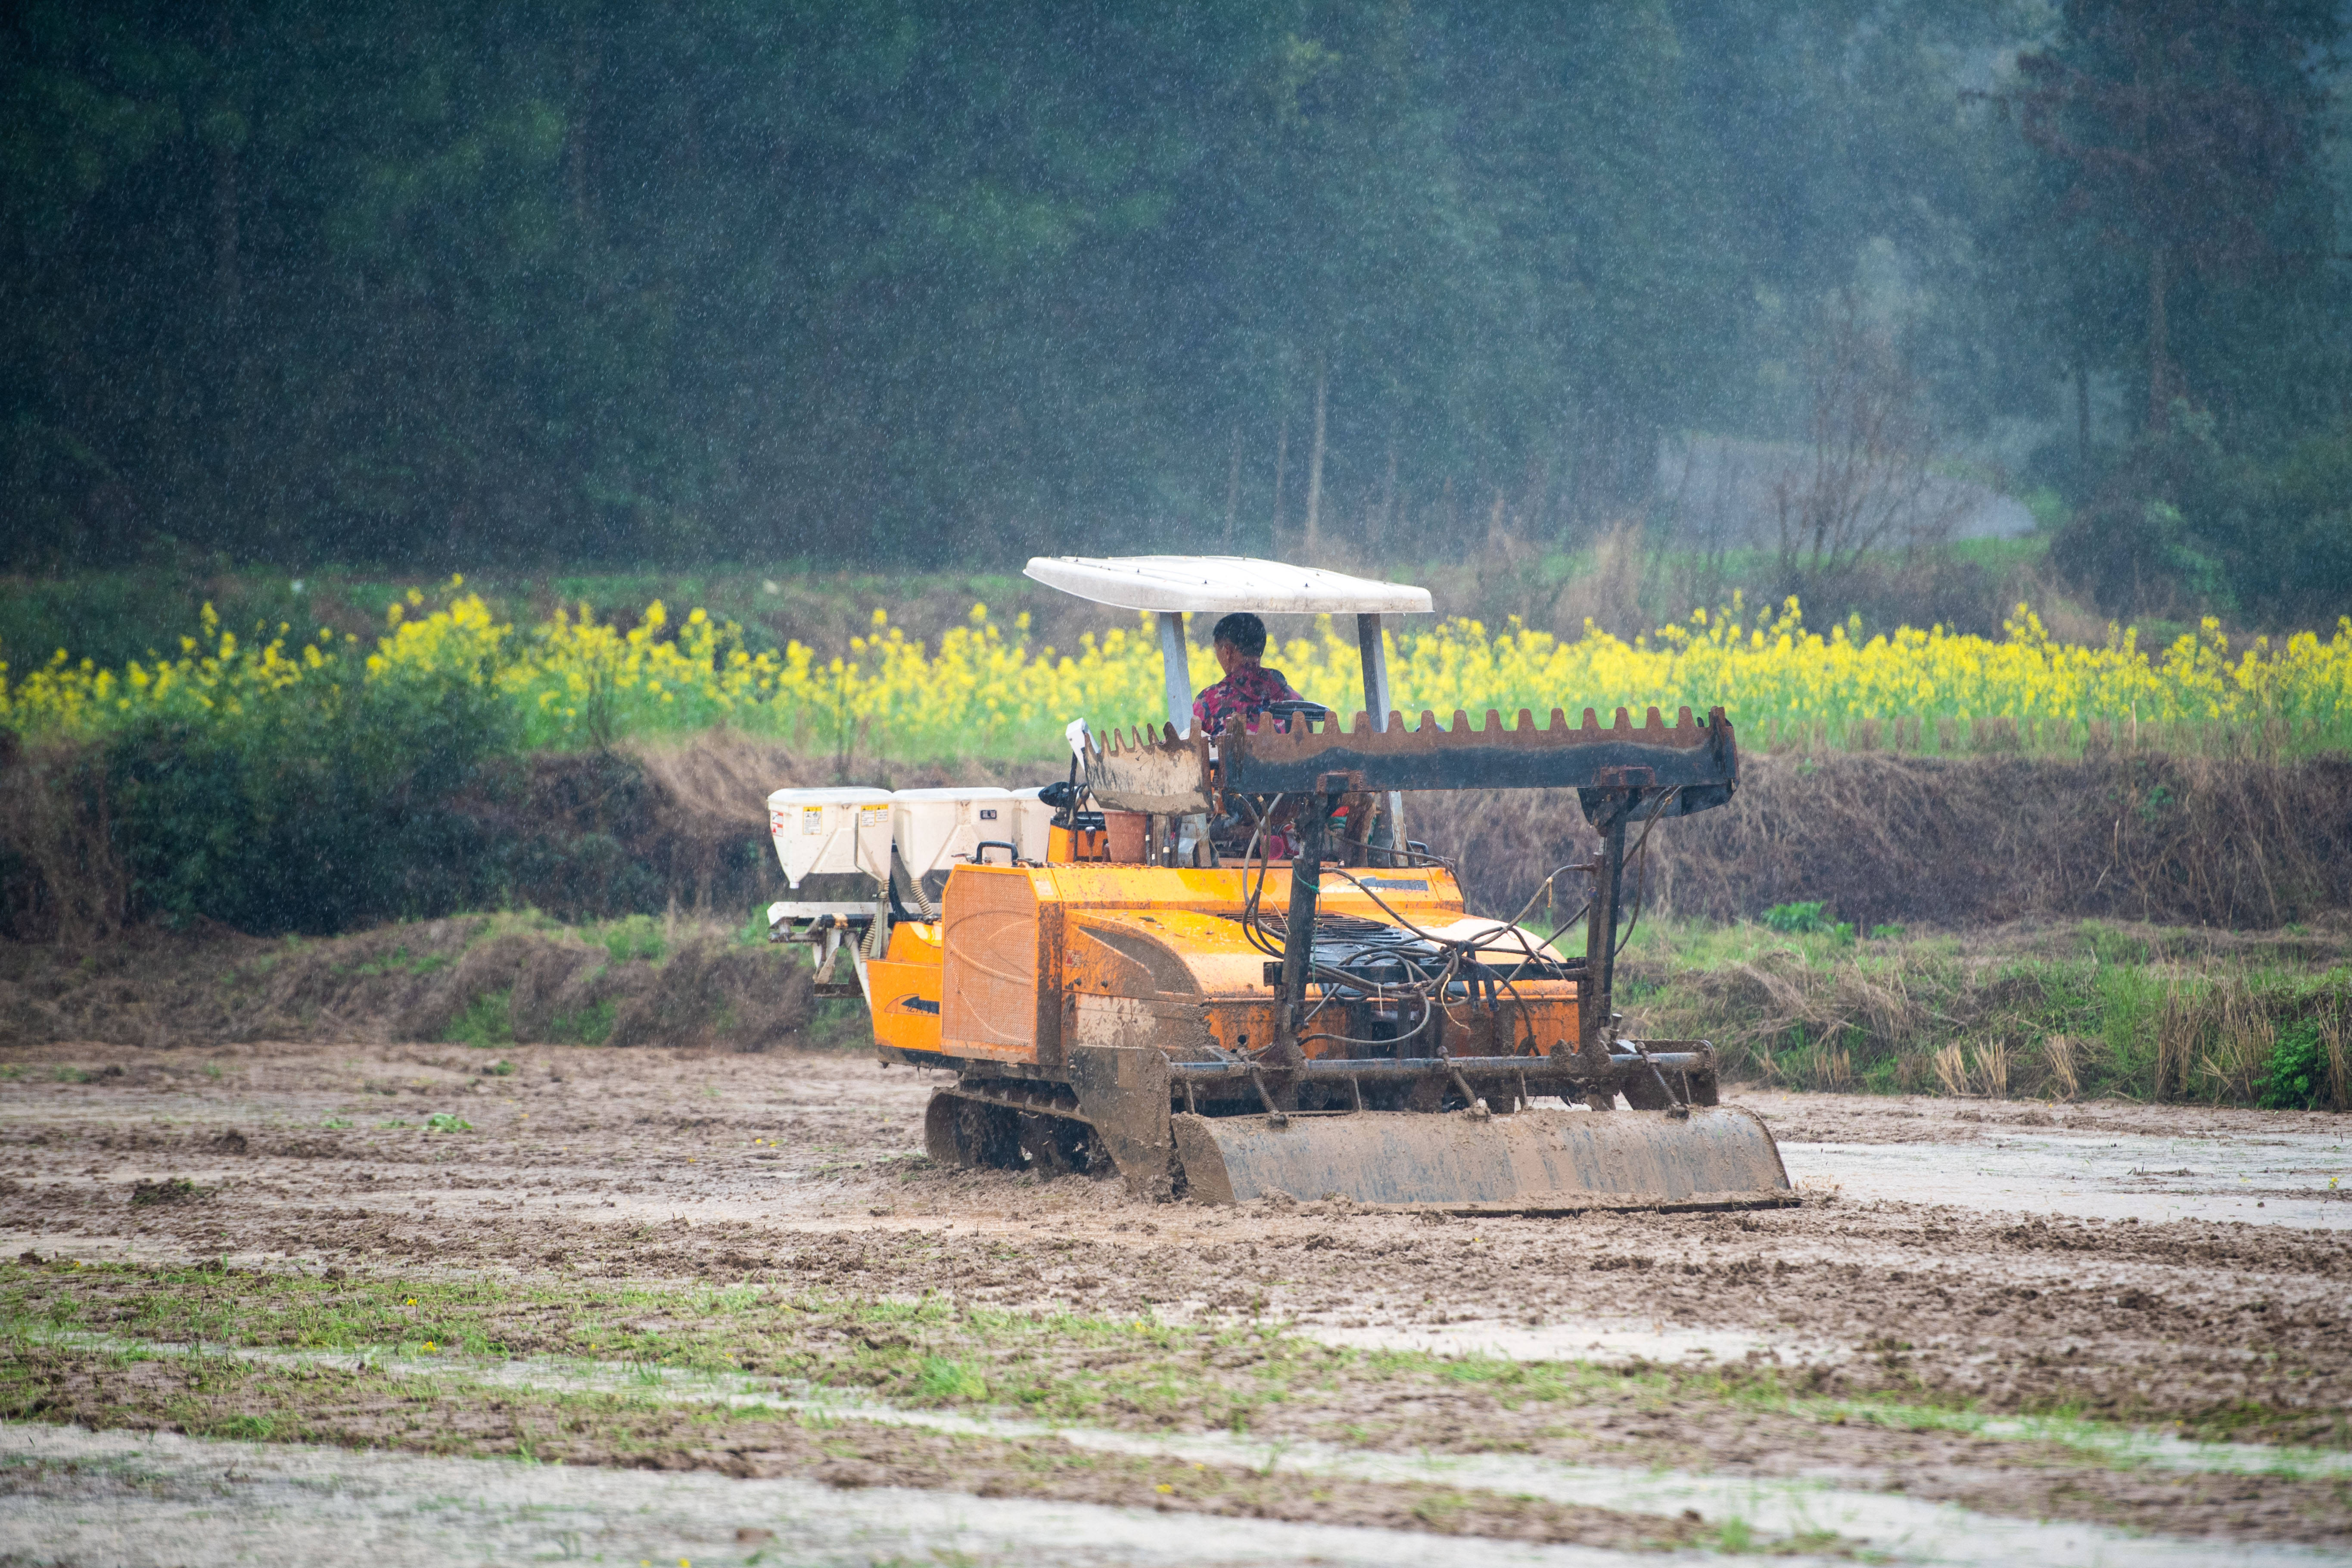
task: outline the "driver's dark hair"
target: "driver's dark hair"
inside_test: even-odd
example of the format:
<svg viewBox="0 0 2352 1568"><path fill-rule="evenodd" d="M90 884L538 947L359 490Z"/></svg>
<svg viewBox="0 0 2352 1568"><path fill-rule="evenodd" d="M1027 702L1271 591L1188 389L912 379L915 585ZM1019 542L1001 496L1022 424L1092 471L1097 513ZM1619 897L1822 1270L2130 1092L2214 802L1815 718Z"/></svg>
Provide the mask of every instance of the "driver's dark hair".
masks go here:
<svg viewBox="0 0 2352 1568"><path fill-rule="evenodd" d="M1258 616L1244 611L1224 615L1214 626L1213 635L1214 642L1230 644L1244 658L1255 658L1262 656L1267 640L1266 627Z"/></svg>

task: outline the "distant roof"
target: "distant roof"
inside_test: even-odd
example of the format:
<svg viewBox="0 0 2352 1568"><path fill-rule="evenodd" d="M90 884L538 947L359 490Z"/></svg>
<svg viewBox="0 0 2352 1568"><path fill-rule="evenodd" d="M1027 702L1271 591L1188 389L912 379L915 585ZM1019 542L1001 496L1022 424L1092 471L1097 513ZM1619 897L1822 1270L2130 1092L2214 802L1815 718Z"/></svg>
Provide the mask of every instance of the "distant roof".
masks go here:
<svg viewBox="0 0 2352 1568"><path fill-rule="evenodd" d="M1111 558L1033 557L1024 572L1029 577L1091 602L1133 610L1197 612L1252 611L1266 613L1418 613L1434 608L1427 589L1356 577L1325 570L1246 557L1152 555Z"/></svg>

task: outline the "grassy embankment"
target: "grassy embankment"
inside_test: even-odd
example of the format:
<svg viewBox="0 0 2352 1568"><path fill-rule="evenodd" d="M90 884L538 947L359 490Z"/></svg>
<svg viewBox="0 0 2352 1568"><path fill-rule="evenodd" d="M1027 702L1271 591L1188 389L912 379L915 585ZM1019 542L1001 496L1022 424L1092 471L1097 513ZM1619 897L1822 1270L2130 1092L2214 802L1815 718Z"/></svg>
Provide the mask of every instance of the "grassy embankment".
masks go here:
<svg viewBox="0 0 2352 1568"><path fill-rule="evenodd" d="M2112 1097L2301 1108L2352 1108L2352 931L2340 925L2249 934L2084 921L1930 934L1885 926L1864 933L1825 918L1817 905L1768 910L1766 921L1712 924L1652 919L1635 931L1621 961L1619 1003L1633 1026L1662 1037L1707 1037L1724 1048L1733 1076L1805 1089L2053 1099Z"/></svg>
<svg viewBox="0 0 2352 1568"><path fill-rule="evenodd" d="M1854 931L1800 905L1773 914L1779 924L1643 919L1621 960L1619 1000L1632 1027L1656 1037L1714 1039L1736 1079L1806 1089L2060 1100L2109 1097L2307 1108L2352 1108L2352 935L2341 925L2252 934L2084 921L2029 923L1970 932ZM488 1048L517 1043L702 1044L726 1048L862 1048L871 1041L862 1007L809 997L805 954L768 946L758 926L638 916L574 926L526 911L397 924L332 940L151 937L80 954L32 943L0 947L1 1044L84 1038L201 1044L268 1038L437 1041Z"/></svg>

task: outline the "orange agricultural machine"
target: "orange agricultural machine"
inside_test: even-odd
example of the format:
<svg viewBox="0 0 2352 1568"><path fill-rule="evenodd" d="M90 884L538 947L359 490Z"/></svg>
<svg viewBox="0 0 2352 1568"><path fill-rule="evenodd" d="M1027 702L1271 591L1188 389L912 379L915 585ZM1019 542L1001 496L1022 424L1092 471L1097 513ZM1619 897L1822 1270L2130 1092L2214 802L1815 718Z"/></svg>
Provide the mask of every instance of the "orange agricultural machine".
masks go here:
<svg viewBox="0 0 2352 1568"><path fill-rule="evenodd" d="M1118 1173L1139 1193L1226 1204L1281 1193L1389 1206L1532 1213L1609 1206L1746 1206L1795 1202L1773 1138L1751 1111L1719 1106L1711 1046L1624 1037L1610 1007L1628 832L1727 802L1738 784L1736 739L1722 712L1601 723L1596 714L1404 720L1389 706L1381 617L1431 609L1426 591L1276 563L1229 558L1035 559L1028 575L1102 604L1157 613L1167 668L1168 721L1101 741L1074 721L1070 777L1033 790L782 790L771 798L772 828L789 879L845 879L857 898L772 905L771 938L818 947L820 991L865 998L882 1059L952 1072L929 1105L925 1136L932 1157L962 1165ZM1586 895L1581 954L1568 955L1517 920L1470 917L1449 866L1403 833L1404 799L1415 792L1574 787L1601 847L1591 862L1556 871ZM1192 732L1182 616L1234 610L1357 615L1367 702L1350 724L1310 703L1283 703L1215 735Z"/></svg>

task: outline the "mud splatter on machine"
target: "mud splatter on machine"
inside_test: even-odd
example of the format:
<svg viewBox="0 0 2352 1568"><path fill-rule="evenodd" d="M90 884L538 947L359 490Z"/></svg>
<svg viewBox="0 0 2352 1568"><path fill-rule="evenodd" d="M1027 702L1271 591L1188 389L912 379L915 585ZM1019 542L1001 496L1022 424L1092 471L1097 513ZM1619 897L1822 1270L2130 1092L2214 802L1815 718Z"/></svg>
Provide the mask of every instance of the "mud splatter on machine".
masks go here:
<svg viewBox="0 0 2352 1568"><path fill-rule="evenodd" d="M772 938L818 946L820 991L864 997L883 1059L951 1071L926 1115L931 1157L966 1166L1118 1172L1139 1193L1225 1204L1276 1194L1460 1212L1784 1205L1795 1200L1771 1134L1751 1111L1719 1106L1712 1047L1623 1037L1610 1005L1628 836L1727 802L1738 784L1735 734L1719 709L1706 718L1550 713L1406 721L1390 705L1381 617L1432 608L1426 590L1238 557L1038 558L1028 575L1101 604L1157 613L1167 671L1168 721L1100 740L1074 721L1070 778L1034 790L782 790L770 800L777 848L795 891L810 873L848 874L870 897L771 906ZM1470 918L1452 869L1403 834L1405 798L1415 792L1574 787L1601 849L1544 880L1583 899L1583 952L1566 954L1517 920ZM1192 732L1182 616L1238 610L1357 616L1366 703L1351 722L1310 703L1282 704L1215 735Z"/></svg>

